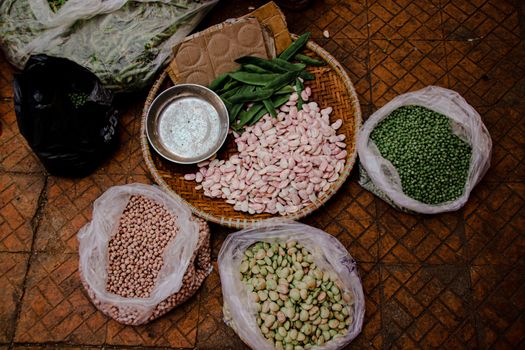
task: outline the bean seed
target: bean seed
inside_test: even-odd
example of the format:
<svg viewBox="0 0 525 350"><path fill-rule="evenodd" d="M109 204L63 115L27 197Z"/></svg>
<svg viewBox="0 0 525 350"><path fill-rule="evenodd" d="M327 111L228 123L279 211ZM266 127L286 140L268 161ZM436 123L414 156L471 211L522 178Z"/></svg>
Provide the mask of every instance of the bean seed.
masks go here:
<svg viewBox="0 0 525 350"><path fill-rule="evenodd" d="M297 300L296 301L300 299L300 293L298 289L294 288L290 291L290 296L293 300Z"/></svg>
<svg viewBox="0 0 525 350"><path fill-rule="evenodd" d="M339 325L339 321L335 319L333 319L329 321L328 324L330 328L337 328Z"/></svg>

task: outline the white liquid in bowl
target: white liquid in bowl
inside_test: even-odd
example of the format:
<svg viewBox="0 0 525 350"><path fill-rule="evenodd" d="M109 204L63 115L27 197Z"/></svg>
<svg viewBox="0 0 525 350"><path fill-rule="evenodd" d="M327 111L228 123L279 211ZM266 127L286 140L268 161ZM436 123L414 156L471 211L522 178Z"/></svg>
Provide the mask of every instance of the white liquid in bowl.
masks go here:
<svg viewBox="0 0 525 350"><path fill-rule="evenodd" d="M197 158L206 156L211 154L219 141L221 134L221 123L218 113L211 104L201 99L193 97L184 97L174 101L163 110L159 118L158 129L161 143L171 152L183 158Z"/></svg>

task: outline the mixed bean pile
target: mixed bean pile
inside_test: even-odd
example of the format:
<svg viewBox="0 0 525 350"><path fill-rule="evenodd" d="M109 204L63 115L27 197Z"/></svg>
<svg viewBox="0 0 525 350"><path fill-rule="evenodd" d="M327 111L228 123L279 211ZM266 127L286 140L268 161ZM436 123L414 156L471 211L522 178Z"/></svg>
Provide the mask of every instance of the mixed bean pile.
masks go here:
<svg viewBox="0 0 525 350"><path fill-rule="evenodd" d="M426 204L438 204L455 200L463 194L468 175L472 150L469 144L452 133L450 119L443 115L421 106L404 106L395 110L376 126L371 136L381 155L392 163L399 173L403 192L410 197Z"/></svg>
<svg viewBox="0 0 525 350"><path fill-rule="evenodd" d="M177 233L176 217L167 210L163 205L142 196L133 195L130 199L120 219L116 234L111 239L108 246L109 259L107 285L107 290L115 294L125 297L131 297L148 298L153 289L159 272L163 264L163 254L167 245Z"/></svg>
<svg viewBox="0 0 525 350"><path fill-rule="evenodd" d="M268 243L258 242L246 250L240 266L241 277L256 304L257 314L257 323L263 335L277 349L308 349L316 345L322 345L331 340L345 335L353 321L353 295L349 292L341 290L331 274L323 271L315 264L312 254L300 244L295 241L290 241L286 243Z"/></svg>
<svg viewBox="0 0 525 350"><path fill-rule="evenodd" d="M300 110L296 107L299 96L296 92L291 95L289 100L280 110L276 118L266 115L255 125L247 127L241 135L235 134L235 140L239 153L226 160L205 161L199 164L199 173L185 175L185 180L195 180L200 184L195 188L204 190L204 196L226 199L227 203L234 205L234 210L252 213L288 214L295 213L324 195L338 178L344 169L347 154L344 134L337 135L336 131L343 124L340 119L331 124L329 118L333 108L329 107L321 110L315 101L307 103L311 93L308 87L300 94L305 102Z"/></svg>

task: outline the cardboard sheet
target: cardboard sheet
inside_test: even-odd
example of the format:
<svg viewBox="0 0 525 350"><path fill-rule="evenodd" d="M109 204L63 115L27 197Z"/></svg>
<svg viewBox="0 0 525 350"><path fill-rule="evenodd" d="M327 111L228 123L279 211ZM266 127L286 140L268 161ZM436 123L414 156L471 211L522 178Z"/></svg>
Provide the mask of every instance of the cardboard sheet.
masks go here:
<svg viewBox="0 0 525 350"><path fill-rule="evenodd" d="M209 28L214 30L204 32L189 38L180 44L176 49L175 59L171 62L171 67L179 82L193 83L207 86L216 76L236 69L239 65L233 60L246 55L251 55L265 58L269 58L266 48L263 35L263 30L257 18L244 18L231 23L224 23L217 27Z"/></svg>
<svg viewBox="0 0 525 350"><path fill-rule="evenodd" d="M238 58L247 55L252 55L264 58L271 58L276 56L292 43L283 14L275 3L269 2L252 12L238 19L230 20L209 28L186 38L183 42L174 48L175 57L169 65L168 73L174 83L192 83L208 86L217 75L237 69L239 65L233 61Z"/></svg>

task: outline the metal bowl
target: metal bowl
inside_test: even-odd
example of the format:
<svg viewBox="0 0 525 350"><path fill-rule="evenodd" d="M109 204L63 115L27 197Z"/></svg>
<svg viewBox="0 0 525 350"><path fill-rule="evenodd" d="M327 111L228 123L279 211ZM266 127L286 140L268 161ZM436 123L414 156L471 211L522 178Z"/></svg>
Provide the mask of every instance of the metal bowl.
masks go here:
<svg viewBox="0 0 525 350"><path fill-rule="evenodd" d="M203 86L192 84L179 84L164 91L155 98L147 113L146 128L147 137L151 145L161 156L170 161L181 164L191 164L200 162L214 155L221 147L226 139L229 127L229 118L227 109L220 97L209 89Z"/></svg>

